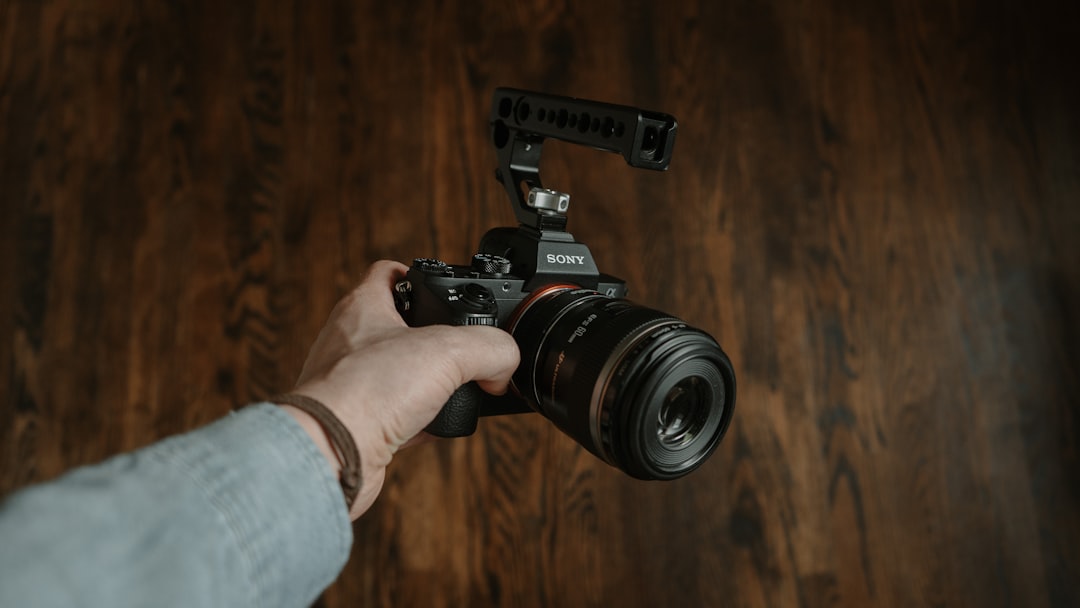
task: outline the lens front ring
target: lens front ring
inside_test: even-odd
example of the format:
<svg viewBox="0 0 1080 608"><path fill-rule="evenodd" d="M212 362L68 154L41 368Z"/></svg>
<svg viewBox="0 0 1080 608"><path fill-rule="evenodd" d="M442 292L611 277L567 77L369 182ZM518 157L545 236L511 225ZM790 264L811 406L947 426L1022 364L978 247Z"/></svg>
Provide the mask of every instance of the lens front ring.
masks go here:
<svg viewBox="0 0 1080 608"><path fill-rule="evenodd" d="M734 385L733 376L726 374L731 369L725 358L717 358L714 351L701 349L706 336L699 334L672 337L667 345L657 347L667 352L662 357L664 361L655 365L651 370L634 373L641 380L628 388L628 396L624 399L625 429L622 444L627 462L641 467L640 473L651 478L668 479L680 476L700 465L717 447L731 420ZM675 388L694 382L698 387L695 417L688 421L686 431L679 441L665 441L660 416ZM708 402L707 415L701 406ZM632 405L625 404L628 398Z"/></svg>
<svg viewBox="0 0 1080 608"><path fill-rule="evenodd" d="M664 317L642 326L634 333L627 337L615 347L615 352L619 352L620 356L616 358L609 357L600 371L590 399L590 410L589 414L591 439L605 455L605 460L611 462L615 461L614 455L610 453L610 442L605 442L602 430L604 426L603 414L604 410L603 405L614 376L613 371L619 367L628 357L634 354L642 341L649 337L652 333L660 331L665 327L685 327L684 323L675 318Z"/></svg>

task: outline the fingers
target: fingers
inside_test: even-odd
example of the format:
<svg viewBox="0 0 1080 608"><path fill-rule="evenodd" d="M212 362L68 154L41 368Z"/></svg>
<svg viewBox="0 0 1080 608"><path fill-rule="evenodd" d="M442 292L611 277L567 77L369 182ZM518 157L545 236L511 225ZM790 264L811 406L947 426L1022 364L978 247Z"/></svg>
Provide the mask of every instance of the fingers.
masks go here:
<svg viewBox="0 0 1080 608"><path fill-rule="evenodd" d="M456 374L456 386L475 380L485 391L495 394L505 393L510 377L518 366L519 355L516 343L507 332L493 327L468 327L428 326L425 330L430 332L436 343L432 354L440 352L450 358L451 366ZM394 285L408 272L408 267L397 262L384 260L374 263L360 284L350 296L351 305L361 306L365 313L373 315L382 321L395 325L405 326L395 306L393 295Z"/></svg>
<svg viewBox="0 0 1080 608"><path fill-rule="evenodd" d="M372 265L356 289L364 298L367 305L378 303L393 307L394 303L392 294L394 286L408 271L408 267L396 261L380 260Z"/></svg>
<svg viewBox="0 0 1080 608"><path fill-rule="evenodd" d="M452 377L446 378L448 383L442 385L442 391L432 403L438 407L442 406L452 391L470 381L476 381L481 389L491 394L499 395L506 392L510 378L518 366L519 350L512 336L506 332L493 327L476 326L470 327L429 326L414 329L414 335L423 336L423 342L431 368L451 369ZM420 431L400 447L402 449L429 442L438 438ZM435 415L433 409L424 419L427 423Z"/></svg>
<svg viewBox="0 0 1080 608"><path fill-rule="evenodd" d="M408 271L409 267L396 261L388 260L380 260L373 263L361 281L361 285L372 283L377 286L381 285L390 287Z"/></svg>
<svg viewBox="0 0 1080 608"><path fill-rule="evenodd" d="M406 275L408 267L395 261L381 260L373 263L361 281L338 305L358 316L363 315L366 324L374 321L379 325L405 326L397 310L393 295L394 285Z"/></svg>
<svg viewBox="0 0 1080 608"><path fill-rule="evenodd" d="M458 385L475 380L482 389L491 394L501 394L505 392L509 381L519 362L519 351L516 343L510 334L497 328L480 326L470 327L453 327L443 326L436 329L445 334L444 338L449 344L448 353L458 374L457 381Z"/></svg>

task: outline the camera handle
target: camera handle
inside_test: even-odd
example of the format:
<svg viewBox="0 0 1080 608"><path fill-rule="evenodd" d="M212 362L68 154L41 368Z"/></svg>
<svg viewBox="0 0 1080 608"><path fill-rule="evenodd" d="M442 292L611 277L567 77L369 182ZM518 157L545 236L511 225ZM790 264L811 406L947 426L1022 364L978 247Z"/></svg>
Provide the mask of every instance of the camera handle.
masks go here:
<svg viewBox="0 0 1080 608"><path fill-rule="evenodd" d="M632 167L666 171L669 165L677 128L677 120L669 114L647 111L631 107L501 87L494 91L490 120L493 141L498 157L497 179L502 183L514 205L514 212L520 223L543 232L566 230L565 209L559 210L530 205L525 193L544 188L540 179L539 168L543 142L547 137L621 154Z"/></svg>

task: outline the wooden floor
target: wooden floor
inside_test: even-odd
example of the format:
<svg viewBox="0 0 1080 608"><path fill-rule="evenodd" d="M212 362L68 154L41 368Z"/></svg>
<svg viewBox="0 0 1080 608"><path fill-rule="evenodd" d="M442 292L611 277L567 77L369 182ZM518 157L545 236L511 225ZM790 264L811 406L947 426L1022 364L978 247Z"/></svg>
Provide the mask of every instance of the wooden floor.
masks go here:
<svg viewBox="0 0 1080 608"><path fill-rule="evenodd" d="M0 494L212 420L232 408L289 386L329 309L375 259L430 256L465 262L486 228L514 223L509 203L492 177L495 159L485 126L492 88L507 85L636 105L675 114L681 123L670 172L631 170L618 156L554 143L545 154L545 183L573 194L569 229L592 248L602 270L626 278L636 301L676 314L717 335L736 366L741 389L735 421L722 447L700 471L674 483L639 483L600 462L536 415L486 420L475 437L421 447L398 457L377 506L357 524L353 558L320 602L333 606L1078 606L1080 597L1080 97L1076 8L972 0L871 3L861 1L475 2L160 2L0 0L0 420Z"/></svg>

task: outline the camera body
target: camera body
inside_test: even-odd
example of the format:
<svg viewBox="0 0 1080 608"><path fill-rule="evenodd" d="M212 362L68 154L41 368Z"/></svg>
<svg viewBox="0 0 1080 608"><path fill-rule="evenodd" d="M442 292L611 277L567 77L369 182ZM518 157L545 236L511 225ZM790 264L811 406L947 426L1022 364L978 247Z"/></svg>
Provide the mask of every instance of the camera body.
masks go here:
<svg viewBox="0 0 1080 608"><path fill-rule="evenodd" d="M441 324L458 326L485 325L509 329L514 321L514 315L528 299L553 288L576 288L588 286L610 298L624 298L628 290L624 281L598 272L588 247L571 239L563 241L543 241L529 230L497 228L490 231L482 241L479 251L468 265L454 265L430 258L415 259L405 278L395 285L395 298L399 312L410 326ZM460 388L425 431L441 437L456 437L470 435L475 431L479 417L533 411L538 405L530 406L516 389L502 397L487 395L472 383ZM516 274L513 261L503 255L511 251L529 250L536 245L535 262L517 265L517 269L536 269L526 277Z"/></svg>
<svg viewBox="0 0 1080 608"><path fill-rule="evenodd" d="M458 389L426 431L445 438L473 434L480 416L537 411L600 458L640 479L673 479L694 470L715 448L730 422L734 404L734 371L714 338L669 315L627 302L625 281L600 272L589 249L565 230L570 195L543 187L538 173L542 143L549 137L622 154L631 166L656 170L667 169L678 124L673 116L628 107L499 87L494 93L490 125L500 164L495 174L510 196L520 226L489 229L469 264L450 264L432 258L418 258L393 290L398 310L409 325L485 325L503 328L515 337L523 357L506 396L487 395L472 382Z"/></svg>

